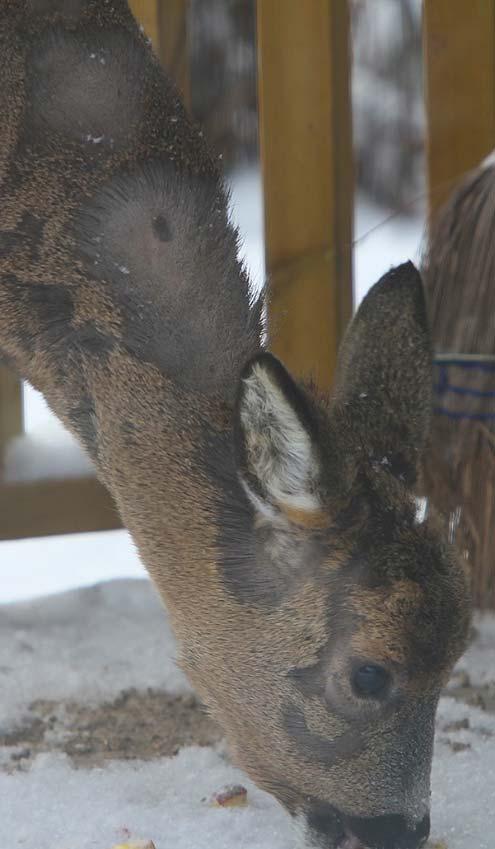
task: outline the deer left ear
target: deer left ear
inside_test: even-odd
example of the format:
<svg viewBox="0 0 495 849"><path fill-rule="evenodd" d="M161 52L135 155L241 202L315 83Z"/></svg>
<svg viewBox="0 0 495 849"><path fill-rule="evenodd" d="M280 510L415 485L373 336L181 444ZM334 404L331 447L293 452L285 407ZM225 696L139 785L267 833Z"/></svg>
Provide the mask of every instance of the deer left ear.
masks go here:
<svg viewBox="0 0 495 849"><path fill-rule="evenodd" d="M320 461L315 426L307 399L280 362L271 354L263 353L249 361L242 372L239 385L235 415L235 436L238 472L245 489L257 510L269 518L275 518L281 511L290 520L302 525L316 526L322 518L321 502L318 493L318 482L320 475Z"/></svg>

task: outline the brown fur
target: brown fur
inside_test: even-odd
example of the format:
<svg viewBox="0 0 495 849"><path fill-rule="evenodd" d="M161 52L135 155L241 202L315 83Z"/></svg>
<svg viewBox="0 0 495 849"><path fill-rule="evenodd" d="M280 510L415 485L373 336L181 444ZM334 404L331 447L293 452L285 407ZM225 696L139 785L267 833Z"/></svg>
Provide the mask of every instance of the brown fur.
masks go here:
<svg viewBox="0 0 495 849"><path fill-rule="evenodd" d="M469 602L464 573L431 521L417 525L412 487L429 423L430 353L421 282L410 264L388 274L365 300L345 339L334 399L321 399L311 387L298 386L274 358L261 352L259 306L251 303L248 280L236 257L236 235L229 225L225 191L199 131L191 123L122 0L0 0L0 107L8 119L0 124L0 348L3 356L44 393L55 412L84 444L109 488L168 609L181 646L181 662L198 691L223 726L239 764L305 822L313 839L337 848L349 832L376 849L417 846L426 833L434 713L440 687L464 645L469 619ZM376 699L357 695L351 681L356 664L383 664L391 676L387 693Z"/></svg>

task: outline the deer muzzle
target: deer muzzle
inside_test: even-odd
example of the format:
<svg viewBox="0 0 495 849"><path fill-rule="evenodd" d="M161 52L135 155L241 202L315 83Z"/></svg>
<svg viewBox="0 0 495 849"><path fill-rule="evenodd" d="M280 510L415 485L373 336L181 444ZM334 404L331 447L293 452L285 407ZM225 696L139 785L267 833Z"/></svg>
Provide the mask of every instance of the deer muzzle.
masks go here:
<svg viewBox="0 0 495 849"><path fill-rule="evenodd" d="M405 817L396 814L367 818L348 817L334 811L331 816L322 819L320 815L315 818L309 816L308 821L310 825L313 839L315 844L323 849L421 849L427 841L430 831L430 818L427 814L418 822L412 825ZM336 822L340 823L340 835L336 835Z"/></svg>

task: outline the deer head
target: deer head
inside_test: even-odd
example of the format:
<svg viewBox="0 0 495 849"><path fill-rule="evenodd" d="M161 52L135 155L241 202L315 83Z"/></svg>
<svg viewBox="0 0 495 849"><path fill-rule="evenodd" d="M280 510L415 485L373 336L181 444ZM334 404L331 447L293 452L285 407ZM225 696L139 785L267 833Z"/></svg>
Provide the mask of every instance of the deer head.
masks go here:
<svg viewBox="0 0 495 849"><path fill-rule="evenodd" d="M223 725L235 757L259 785L272 792L302 825L314 844L329 849L416 849L428 836L429 785L435 709L440 691L465 643L469 619L469 593L464 569L444 540L432 512L425 518L418 513L415 487L429 424L431 381L429 339L421 280L410 263L388 273L365 298L344 339L333 397L323 399L312 385L296 381L260 343L259 307L250 303L248 280L236 257L236 235L228 221L226 193L200 133L191 123L122 0L9 0L0 4L0 34L7 59L0 67L0 96L8 107L0 132L0 346L2 356L44 392L56 412L93 456L99 475L110 489L168 610L180 643L181 663L207 705Z"/></svg>
<svg viewBox="0 0 495 849"><path fill-rule="evenodd" d="M421 279L409 263L388 273L365 298L344 339L333 399L321 399L312 387L296 383L277 359L264 351L249 361L240 377L233 421L235 448L232 473L217 510L218 552L208 645L189 653L187 633L183 638L185 666L226 730L239 762L260 785L273 792L303 825L317 847L413 849L425 841L429 831L429 786L436 706L441 689L464 646L469 618L469 598L465 572L442 537L433 514L425 518L414 493L421 454L428 433L431 385L429 343Z"/></svg>

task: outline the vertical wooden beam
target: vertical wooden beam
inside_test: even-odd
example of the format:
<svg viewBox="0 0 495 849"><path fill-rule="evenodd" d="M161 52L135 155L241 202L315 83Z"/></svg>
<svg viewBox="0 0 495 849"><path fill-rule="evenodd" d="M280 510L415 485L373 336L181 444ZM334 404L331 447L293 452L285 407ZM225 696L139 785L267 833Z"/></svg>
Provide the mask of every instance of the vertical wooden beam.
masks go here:
<svg viewBox="0 0 495 849"><path fill-rule="evenodd" d="M495 0L429 0L425 0L423 21L427 123L427 163L430 211L433 212L443 204L457 181L467 171L476 166L495 147Z"/></svg>
<svg viewBox="0 0 495 849"><path fill-rule="evenodd" d="M283 0L259 0L257 8L260 132L264 187L266 258L270 289L269 318L270 347L297 375L312 375L322 389L327 390L331 386L339 343L352 308L352 254L353 176L350 83L349 17L347 0Z"/></svg>
<svg viewBox="0 0 495 849"><path fill-rule="evenodd" d="M22 433L23 427L23 416L22 385L20 381L14 374L4 367L0 366L0 462L3 448L11 438Z"/></svg>

